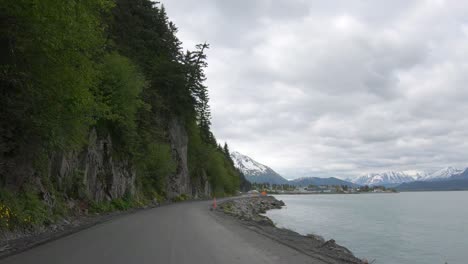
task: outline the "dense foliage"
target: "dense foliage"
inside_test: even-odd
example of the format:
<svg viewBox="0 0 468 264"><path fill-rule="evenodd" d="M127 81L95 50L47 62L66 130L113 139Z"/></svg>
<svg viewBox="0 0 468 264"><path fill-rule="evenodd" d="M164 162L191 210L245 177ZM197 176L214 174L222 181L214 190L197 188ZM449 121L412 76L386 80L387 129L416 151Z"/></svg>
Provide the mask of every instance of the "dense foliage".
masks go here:
<svg viewBox="0 0 468 264"><path fill-rule="evenodd" d="M29 153L39 164L53 152L79 150L86 146L90 129L95 127L101 137L110 135L115 147L115 155L128 157L136 168L139 195L151 199L157 196L164 200L166 177L175 171L176 163L172 157L168 130L169 122L175 119L184 124L189 136L188 154L190 175L194 179L207 175L216 195L234 194L245 181L234 167L227 148L221 148L210 130L210 112L204 70L207 66L206 54L209 44L198 44L193 51L183 51L176 35L178 28L169 20L163 5L147 0L1 0L0 19L1 40L0 99L0 165L7 166L8 160ZM24 193L23 204L17 205L18 212L36 202L38 195L34 190L25 191L21 186L28 184L26 179L16 179L4 174L0 167L1 186L12 184L20 186L16 191ZM124 208L127 203L117 201L104 207ZM2 190L2 200L12 201L11 195ZM51 181L47 186L56 191L61 191ZM0 214L8 206L2 204ZM63 197L74 196L71 192ZM19 218L28 219L28 214ZM99 209L104 205L94 205Z"/></svg>

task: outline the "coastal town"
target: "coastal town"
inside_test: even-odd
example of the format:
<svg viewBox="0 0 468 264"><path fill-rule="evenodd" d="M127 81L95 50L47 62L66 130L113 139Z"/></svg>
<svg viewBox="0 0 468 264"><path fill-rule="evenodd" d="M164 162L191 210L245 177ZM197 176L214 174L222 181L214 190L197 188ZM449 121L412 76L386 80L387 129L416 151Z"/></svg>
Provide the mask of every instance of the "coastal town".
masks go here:
<svg viewBox="0 0 468 264"><path fill-rule="evenodd" d="M319 185L297 186L286 184L253 183L252 186L252 192L265 192L269 194L348 194L371 193L394 193L398 192L394 189L383 186L367 186L369 185L361 186L335 185Z"/></svg>

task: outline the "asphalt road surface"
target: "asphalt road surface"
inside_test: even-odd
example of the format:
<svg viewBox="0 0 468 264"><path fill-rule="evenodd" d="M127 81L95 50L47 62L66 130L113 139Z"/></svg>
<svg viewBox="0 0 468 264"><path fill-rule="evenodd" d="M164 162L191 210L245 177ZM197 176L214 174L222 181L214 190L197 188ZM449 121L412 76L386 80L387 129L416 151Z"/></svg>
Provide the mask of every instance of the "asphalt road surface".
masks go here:
<svg viewBox="0 0 468 264"><path fill-rule="evenodd" d="M295 250L255 232L251 231L233 220L227 219L209 211L210 201L198 201L175 204L143 211L123 216L102 224L42 245L0 261L3 264L79 264L109 263L114 264L143 264L147 263L176 264L246 263L252 264L263 263L322 263Z"/></svg>

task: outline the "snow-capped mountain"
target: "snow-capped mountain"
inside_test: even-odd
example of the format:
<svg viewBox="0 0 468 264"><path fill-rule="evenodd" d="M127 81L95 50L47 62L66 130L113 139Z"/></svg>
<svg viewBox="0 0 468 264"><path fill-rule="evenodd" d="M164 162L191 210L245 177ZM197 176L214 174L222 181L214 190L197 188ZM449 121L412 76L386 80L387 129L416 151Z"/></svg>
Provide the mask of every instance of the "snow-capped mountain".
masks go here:
<svg viewBox="0 0 468 264"><path fill-rule="evenodd" d="M246 175L253 175L251 176L259 175L263 174L267 169L268 167L258 162L257 162L251 158L236 151L235 151L231 153L231 158L232 158L234 162L234 166L239 169Z"/></svg>
<svg viewBox="0 0 468 264"><path fill-rule="evenodd" d="M451 177L455 175L462 174L463 170L451 167L448 167L441 169L434 172L417 178L418 181L437 181L449 179Z"/></svg>
<svg viewBox="0 0 468 264"><path fill-rule="evenodd" d="M419 170L407 170L402 172L416 180L427 176L427 172Z"/></svg>
<svg viewBox="0 0 468 264"><path fill-rule="evenodd" d="M379 173L371 173L353 179L349 178L343 181L335 178L323 178L309 177L297 179L289 181L284 178L269 167L256 161L249 157L238 152L231 152L231 157L234 163L235 167L239 169L245 176L247 180L253 183L288 184L302 186L306 186L311 184L318 185L347 185L345 181L358 185L395 187L401 184L415 184L427 182L443 182L453 180L468 179L468 168L464 170L451 167L444 168L431 173L427 173L419 170L395 171L391 171Z"/></svg>
<svg viewBox="0 0 468 264"><path fill-rule="evenodd" d="M449 180L468 180L468 168L467 168L460 174L459 174L451 176Z"/></svg>
<svg viewBox="0 0 468 264"><path fill-rule="evenodd" d="M420 180L413 182L408 183L404 183L396 187L399 191L439 191L462 190L468 190L468 167L461 173L457 173L460 170L450 168L446 168L427 175L427 180L424 181ZM455 172L456 174L448 176Z"/></svg>
<svg viewBox="0 0 468 264"><path fill-rule="evenodd" d="M231 152L231 157L234 163L234 166L237 168L243 173L247 180L253 183L261 183L280 184L284 184L289 182L273 170L267 166L260 163L247 156L235 151Z"/></svg>
<svg viewBox="0 0 468 264"><path fill-rule="evenodd" d="M405 182L411 182L415 180L413 177L404 172L400 172L390 171L391 172L376 173L372 173L365 175L352 180L353 183L361 185L378 186L378 185L392 187L390 186L395 186Z"/></svg>

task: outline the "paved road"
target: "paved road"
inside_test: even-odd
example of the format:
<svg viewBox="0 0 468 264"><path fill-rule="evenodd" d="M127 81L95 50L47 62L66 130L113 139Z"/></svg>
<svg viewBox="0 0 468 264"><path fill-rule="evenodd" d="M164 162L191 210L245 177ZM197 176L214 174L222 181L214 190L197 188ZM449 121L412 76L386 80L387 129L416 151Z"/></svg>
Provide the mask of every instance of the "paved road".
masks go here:
<svg viewBox="0 0 468 264"><path fill-rule="evenodd" d="M1 264L59 264L87 264L100 263L123 264L143 264L147 263L178 264L247 263L251 264L264 263L320 263L290 248L252 231L232 220L226 219L208 210L210 202L205 201L175 204L127 215L32 249L17 255L1 260Z"/></svg>

